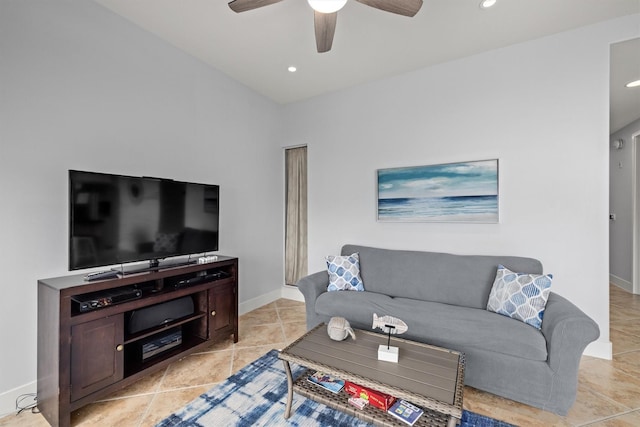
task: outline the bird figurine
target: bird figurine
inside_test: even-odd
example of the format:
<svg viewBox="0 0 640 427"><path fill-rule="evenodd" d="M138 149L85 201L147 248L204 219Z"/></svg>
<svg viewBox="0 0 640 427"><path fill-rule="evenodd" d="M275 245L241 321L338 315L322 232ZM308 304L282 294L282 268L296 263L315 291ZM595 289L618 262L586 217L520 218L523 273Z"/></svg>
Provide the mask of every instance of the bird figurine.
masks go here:
<svg viewBox="0 0 640 427"><path fill-rule="evenodd" d="M356 337L354 331L351 327L349 322L345 318L341 317L332 317L329 322L327 326L327 330L329 337L333 340L337 341L341 341L345 339L350 335L355 341Z"/></svg>
<svg viewBox="0 0 640 427"><path fill-rule="evenodd" d="M390 334L402 334L408 330L408 326L405 322L400 319L387 315L380 317L379 318L375 312L373 315L373 322L372 329L378 328Z"/></svg>

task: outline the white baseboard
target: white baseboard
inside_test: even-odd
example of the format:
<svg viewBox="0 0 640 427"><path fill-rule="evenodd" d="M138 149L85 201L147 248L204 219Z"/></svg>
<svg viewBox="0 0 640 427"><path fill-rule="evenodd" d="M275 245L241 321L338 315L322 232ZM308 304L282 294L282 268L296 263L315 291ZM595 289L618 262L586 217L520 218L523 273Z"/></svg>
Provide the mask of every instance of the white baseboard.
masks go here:
<svg viewBox="0 0 640 427"><path fill-rule="evenodd" d="M37 381L32 382L24 385L7 391L1 394L0 395L0 417L2 417L16 412L16 400L19 396L32 393L35 394L37 389ZM33 402L30 399L26 402Z"/></svg>
<svg viewBox="0 0 640 427"><path fill-rule="evenodd" d="M304 298L300 291L295 286L283 285L283 287L279 289L257 297L239 304L239 315L242 315L263 306L282 298L304 302Z"/></svg>
<svg viewBox="0 0 640 427"><path fill-rule="evenodd" d="M612 360L612 343L609 341L596 341L589 344L586 348L583 354L589 356L595 357L608 360Z"/></svg>
<svg viewBox="0 0 640 427"><path fill-rule="evenodd" d="M283 298L297 301L304 302L304 297L297 287L296 286L288 285L284 285L281 291L281 298Z"/></svg>
<svg viewBox="0 0 640 427"><path fill-rule="evenodd" d="M281 297L281 290L277 289L266 294L261 295L252 299L239 303L239 315L242 315L263 306L275 301Z"/></svg>
<svg viewBox="0 0 640 427"><path fill-rule="evenodd" d="M632 283L619 277L612 274L610 274L610 280L609 278L610 283L622 288L627 291L633 293L633 287Z"/></svg>

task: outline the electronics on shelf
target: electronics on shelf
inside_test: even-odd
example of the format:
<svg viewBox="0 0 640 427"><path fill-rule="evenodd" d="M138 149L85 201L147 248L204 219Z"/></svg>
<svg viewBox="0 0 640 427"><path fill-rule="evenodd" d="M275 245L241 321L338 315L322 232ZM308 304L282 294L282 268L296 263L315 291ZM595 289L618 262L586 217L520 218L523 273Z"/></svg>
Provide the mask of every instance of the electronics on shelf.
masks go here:
<svg viewBox="0 0 640 427"><path fill-rule="evenodd" d="M182 331L180 327L177 327L163 333L157 334L141 342L141 359L144 361L154 356L158 355L175 347L179 346L182 342Z"/></svg>
<svg viewBox="0 0 640 427"><path fill-rule="evenodd" d="M197 263L199 264L203 264L212 262L217 261L218 257L214 255L210 256L207 256L199 257Z"/></svg>
<svg viewBox="0 0 640 427"><path fill-rule="evenodd" d="M138 299L142 296L142 291L133 287L123 287L121 288L111 289L84 294L71 296L72 310L77 313L82 313L125 302Z"/></svg>
<svg viewBox="0 0 640 427"><path fill-rule="evenodd" d="M230 277L229 273L222 269L214 269L216 270L206 271L196 275L191 275L176 277L171 279L167 281L168 286L178 289L212 281L219 280Z"/></svg>
<svg viewBox="0 0 640 427"><path fill-rule="evenodd" d="M171 322L185 317L191 315L195 312L193 300L191 296L186 296L180 298L132 311L129 316L128 321L128 333L133 334L152 328L167 324Z"/></svg>
<svg viewBox="0 0 640 427"><path fill-rule="evenodd" d="M109 279L116 278L120 275L119 274L118 272L114 270L103 270L105 271L100 271L88 273L83 277L85 281L92 281Z"/></svg>

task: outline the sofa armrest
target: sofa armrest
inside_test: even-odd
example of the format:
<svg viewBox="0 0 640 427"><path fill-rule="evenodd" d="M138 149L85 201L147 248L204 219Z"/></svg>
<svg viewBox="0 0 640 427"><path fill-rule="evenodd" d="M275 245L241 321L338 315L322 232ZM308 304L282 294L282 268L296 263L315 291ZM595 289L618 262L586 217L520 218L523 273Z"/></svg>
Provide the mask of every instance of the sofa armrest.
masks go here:
<svg viewBox="0 0 640 427"><path fill-rule="evenodd" d="M315 311L315 303L318 297L323 293L327 292L327 288L329 284L329 277L327 271L321 271L302 278L296 283L296 285L305 298L307 324L307 328L310 329L317 325L320 321Z"/></svg>
<svg viewBox="0 0 640 427"><path fill-rule="evenodd" d="M548 299L543 318L541 330L547 341L548 361L550 368L556 373L561 373L569 367L577 371L579 361L586 346L597 339L600 334L598 324L589 317L577 307L560 295L551 292Z"/></svg>

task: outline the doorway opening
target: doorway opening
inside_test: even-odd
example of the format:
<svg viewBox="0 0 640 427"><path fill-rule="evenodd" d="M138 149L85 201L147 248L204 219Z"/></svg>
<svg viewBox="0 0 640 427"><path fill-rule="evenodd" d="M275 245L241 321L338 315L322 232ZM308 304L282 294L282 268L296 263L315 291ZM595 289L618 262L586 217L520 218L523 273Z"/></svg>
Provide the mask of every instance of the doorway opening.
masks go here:
<svg viewBox="0 0 640 427"><path fill-rule="evenodd" d="M640 90L628 87L628 83L638 78L637 72L640 68L640 37L610 44L609 101L609 142L610 146L609 187L610 212L609 217L609 283L632 293L640 294L640 147L639 143L640 131Z"/></svg>
<svg viewBox="0 0 640 427"><path fill-rule="evenodd" d="M632 135L632 144L633 156L632 169L633 179L632 183L633 211L633 257L632 266L633 270L632 279L632 292L635 294L640 294L640 169L640 132Z"/></svg>

